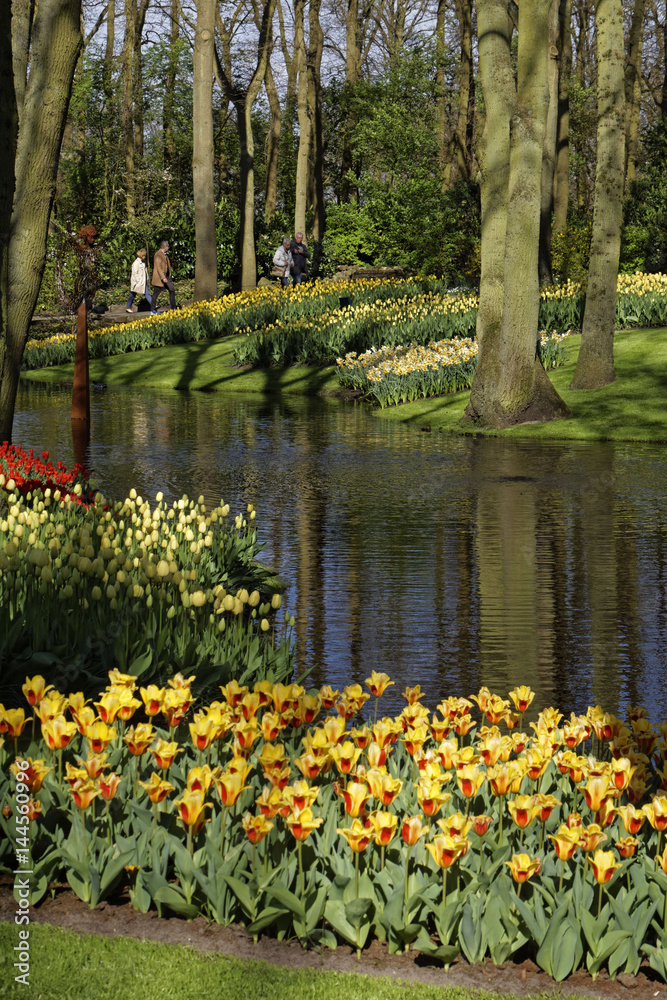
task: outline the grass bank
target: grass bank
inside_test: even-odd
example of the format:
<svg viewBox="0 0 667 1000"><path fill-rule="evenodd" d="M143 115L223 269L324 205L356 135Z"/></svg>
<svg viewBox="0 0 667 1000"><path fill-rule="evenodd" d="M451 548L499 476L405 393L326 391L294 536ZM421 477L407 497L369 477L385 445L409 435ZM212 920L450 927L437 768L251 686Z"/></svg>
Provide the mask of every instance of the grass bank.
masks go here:
<svg viewBox="0 0 667 1000"><path fill-rule="evenodd" d="M594 392L569 391L580 344L580 336L571 337L566 343L566 361L562 368L550 372L549 377L572 411L572 419L537 425L523 426L501 432L502 436L556 440L608 440L667 441L667 407L664 400L667 387L667 328L617 332L615 339L615 364L618 377L615 383ZM230 368L234 348L246 338L242 336L218 341L180 345L98 360L90 363L91 379L108 384L239 392L316 394L336 392L338 384L335 368L298 368L243 370ZM424 400L382 410L367 408L376 417L452 434L497 432L469 428L460 424L469 396L468 391L454 395ZM72 380L72 365L27 372L25 378L52 384Z"/></svg>
<svg viewBox="0 0 667 1000"><path fill-rule="evenodd" d="M92 360L89 366L91 381L112 385L187 390L245 392L271 394L286 392L311 395L338 389L336 368L285 368L246 370L232 367L234 350L247 339L244 334L218 340L181 344ZM72 381L74 365L68 364L24 372L25 378L38 382L52 384Z"/></svg>
<svg viewBox="0 0 667 1000"><path fill-rule="evenodd" d="M227 1000L300 1000L325 997L329 1000L490 1000L498 994L395 981L350 973L322 972L299 968L274 966L262 961L235 959L215 954L204 954L183 946L141 942L125 937L105 938L33 923L30 927L30 965L29 988L15 983L7 968L0 982L0 998L38 997L42 1000L126 1000L130 996L151 1000L209 1000L222 997ZM9 957L18 939L17 928L10 923L0 923L0 950Z"/></svg>

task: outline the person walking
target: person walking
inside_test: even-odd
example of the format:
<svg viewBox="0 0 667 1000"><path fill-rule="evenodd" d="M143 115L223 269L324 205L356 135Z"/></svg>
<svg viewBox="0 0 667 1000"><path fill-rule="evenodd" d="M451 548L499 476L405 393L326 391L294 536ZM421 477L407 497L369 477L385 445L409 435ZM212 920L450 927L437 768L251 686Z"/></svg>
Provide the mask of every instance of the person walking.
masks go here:
<svg viewBox="0 0 667 1000"><path fill-rule="evenodd" d="M289 238L285 238L274 254L273 263L273 267L271 272L272 276L279 278L283 287L288 287L290 283L290 276L294 263L290 248L291 242Z"/></svg>
<svg viewBox="0 0 667 1000"><path fill-rule="evenodd" d="M148 269L146 265L146 249L139 249L136 253L136 258L132 265L131 274L131 285L130 294L126 309L127 314L133 312L132 306L135 296L143 294L147 300L150 308L152 305L152 300L149 287L148 273Z"/></svg>
<svg viewBox="0 0 667 1000"><path fill-rule="evenodd" d="M157 312L157 303L159 296L165 287L169 291L170 309L176 310L175 292L174 285L171 274L171 265L168 257L169 243L167 240L162 240L160 244L160 248L155 254L153 260L153 275L152 282L153 286L152 313L154 316Z"/></svg>
<svg viewBox="0 0 667 1000"><path fill-rule="evenodd" d="M293 285L295 286L308 278L308 266L309 252L307 247L303 242L303 233L295 233L295 239L291 243L290 249L293 259L293 267L292 271L293 281Z"/></svg>

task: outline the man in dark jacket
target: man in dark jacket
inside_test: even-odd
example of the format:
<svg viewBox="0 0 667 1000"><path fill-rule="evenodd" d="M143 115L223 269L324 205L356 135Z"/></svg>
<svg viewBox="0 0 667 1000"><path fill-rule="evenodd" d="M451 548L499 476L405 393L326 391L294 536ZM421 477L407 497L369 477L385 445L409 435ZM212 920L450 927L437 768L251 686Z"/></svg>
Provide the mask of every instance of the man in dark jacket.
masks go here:
<svg viewBox="0 0 667 1000"><path fill-rule="evenodd" d="M309 252L306 246L303 242L303 234L299 232L295 234L295 238L291 244L291 250L293 261L292 275L293 277L293 285L295 286L308 278L308 264Z"/></svg>

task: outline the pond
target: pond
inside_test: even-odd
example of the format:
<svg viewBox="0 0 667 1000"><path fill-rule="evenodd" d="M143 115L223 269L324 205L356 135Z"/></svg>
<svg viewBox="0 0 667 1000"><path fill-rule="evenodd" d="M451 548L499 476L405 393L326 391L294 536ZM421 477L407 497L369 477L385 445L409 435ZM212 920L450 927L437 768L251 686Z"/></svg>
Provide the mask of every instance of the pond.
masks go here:
<svg viewBox="0 0 667 1000"><path fill-rule="evenodd" d="M447 438L372 417L363 405L313 399L286 399L110 388L91 395L92 433L88 462L99 489L109 497L123 498L132 487L149 499L162 489L167 499L203 494L208 505L225 498L234 514L254 503L265 560L288 582L286 605L295 616L298 667L316 664L312 682L341 686L367 677L372 669L387 671L396 682L383 698L386 714L400 711L404 686L420 683L430 707L449 694L468 695L484 684L503 695L522 682L536 690L535 707L556 704L567 713L597 703L615 713L629 704L645 704L653 721L667 719L667 451L660 445L597 443L549 444L477 438ZM71 465L70 390L21 384L13 440Z"/></svg>

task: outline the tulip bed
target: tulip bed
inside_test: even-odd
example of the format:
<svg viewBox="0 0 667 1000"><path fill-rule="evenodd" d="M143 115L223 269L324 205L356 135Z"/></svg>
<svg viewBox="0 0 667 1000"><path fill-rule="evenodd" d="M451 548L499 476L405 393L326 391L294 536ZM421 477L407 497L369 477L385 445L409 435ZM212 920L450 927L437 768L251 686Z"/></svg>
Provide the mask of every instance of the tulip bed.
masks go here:
<svg viewBox="0 0 667 1000"><path fill-rule="evenodd" d="M291 617L279 618L281 581L256 559L262 547L258 542L254 509L249 505L245 514L232 517L227 503L208 511L202 496L195 502L186 497L168 506L160 493L152 505L132 491L125 501L110 503L92 490L82 470L51 465L45 452L41 460L6 445L0 454L0 579L0 665L4 687L18 689L26 671L47 670L52 681L98 691L109 669L130 670L145 682L197 664L199 684L226 681L233 677L286 679L292 677Z"/></svg>
<svg viewBox="0 0 667 1000"><path fill-rule="evenodd" d="M136 677L112 670L107 688L90 707L81 693L59 694L40 675L26 680L22 690L41 726L41 737L32 735L24 709L0 709L6 759L2 771L2 863L7 871L30 859L32 905L42 900L53 880L65 878L74 892L93 907L125 879L134 907L190 917L200 914L221 924L242 921L253 938L264 932L322 947L345 942L361 951L372 935L386 942L391 953L413 947L448 964L461 953L472 963L489 956L496 964L526 953L558 981L583 964L595 978L604 965L611 975L636 972L645 956L661 978L667 978L667 794L667 725L651 726L644 708L629 708L626 722L595 706L566 720L555 708L546 708L523 730L534 694L526 687L515 688L506 700L484 688L470 698L448 697L430 712L418 687L404 690L406 707L397 718L378 717L378 700L392 681L381 672L339 691L260 681L251 688L233 681L221 687L222 699L198 703L189 690L194 678L176 674L165 687L136 688Z"/></svg>
<svg viewBox="0 0 667 1000"><path fill-rule="evenodd" d="M367 399L374 400L382 407L460 391L471 387L476 366L478 349L476 341L466 337L429 343L425 348L413 343L407 348L400 345L370 350L361 355L352 352L337 360L339 380L342 385L363 391ZM560 366L564 358L562 342L569 333L561 334L541 332L538 349L545 371Z"/></svg>

